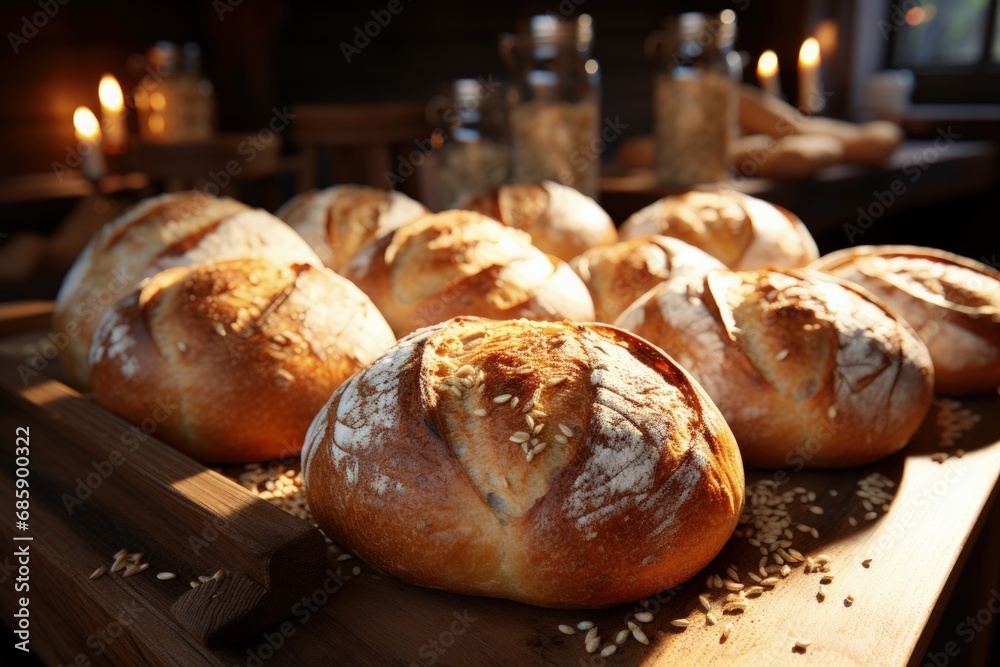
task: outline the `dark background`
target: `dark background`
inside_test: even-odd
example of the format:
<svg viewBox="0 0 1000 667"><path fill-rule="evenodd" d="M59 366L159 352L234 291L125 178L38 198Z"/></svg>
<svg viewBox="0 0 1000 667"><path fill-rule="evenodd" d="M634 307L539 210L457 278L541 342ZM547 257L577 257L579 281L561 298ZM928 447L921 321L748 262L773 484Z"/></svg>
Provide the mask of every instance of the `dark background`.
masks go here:
<svg viewBox="0 0 1000 667"><path fill-rule="evenodd" d="M48 171L75 141L70 118L80 103L98 109L97 82L105 71L113 72L127 90L138 81L127 65L129 54L145 52L156 40L195 41L203 47L204 69L216 86L221 131L254 131L266 125L274 108L306 102L427 101L447 81L458 77L507 76L497 52L497 34L515 30L518 22L535 13L568 8L594 16L595 38L594 56L601 63L603 76L602 113L628 123L624 137L650 133L652 117L652 79L656 66L643 56L642 42L667 14L681 11L735 9L739 18L738 49L748 52L747 79L751 81L757 56L767 47L776 50L783 68L783 89L795 96L795 62L800 43L823 18L835 18L848 27L857 3L844 0L745 0L710 2L637 1L633 2L477 2L401 0L404 10L348 64L339 45L354 40L355 27L371 21L370 11L385 9L387 1L314 3L294 1L243 0L225 12L226 0L211 2L180 1L152 3L71 0L15 55L6 36L0 48L0 179ZM944 200L921 210L887 214L864 235L864 243L902 242L941 247L995 263L999 255L997 188L993 192ZM73 206L73 199L0 205L0 233L9 237L25 231L49 234ZM838 54L830 69L831 113L847 115L854 35L842 29ZM955 623L983 606L974 584L969 595L956 595L942 620L931 650L954 638ZM0 285L0 299L53 296L61 275L50 275L17 285ZM21 29L22 17L40 11L37 3L17 0L0 6L2 34ZM1000 117L963 134L963 139L998 139ZM850 244L840 232L817 238L823 252ZM283 180L284 196L294 195L294 179ZM284 150L293 155L297 147L287 140ZM974 579L976 571L967 571L962 578Z"/></svg>

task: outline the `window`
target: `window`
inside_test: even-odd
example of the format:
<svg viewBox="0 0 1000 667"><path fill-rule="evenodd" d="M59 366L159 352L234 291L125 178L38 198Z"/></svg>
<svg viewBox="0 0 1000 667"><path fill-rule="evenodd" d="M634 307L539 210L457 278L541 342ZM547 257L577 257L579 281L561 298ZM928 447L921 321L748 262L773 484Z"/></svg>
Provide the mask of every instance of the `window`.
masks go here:
<svg viewBox="0 0 1000 667"><path fill-rule="evenodd" d="M890 52L889 67L912 69L918 79L913 102L953 103L1000 102L1000 14L997 0L894 0L890 5L889 27Z"/></svg>

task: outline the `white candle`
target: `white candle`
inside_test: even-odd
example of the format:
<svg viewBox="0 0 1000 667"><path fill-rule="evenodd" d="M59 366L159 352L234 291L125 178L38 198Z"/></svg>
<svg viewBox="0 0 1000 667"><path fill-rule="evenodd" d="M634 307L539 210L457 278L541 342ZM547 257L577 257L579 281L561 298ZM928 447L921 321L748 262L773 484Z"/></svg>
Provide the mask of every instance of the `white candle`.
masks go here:
<svg viewBox="0 0 1000 667"><path fill-rule="evenodd" d="M88 107L80 106L74 112L73 121L78 143L78 151L82 159L81 169L85 177L92 181L97 182L105 174L105 163L104 156L101 150L101 130L97 118Z"/></svg>
<svg viewBox="0 0 1000 667"><path fill-rule="evenodd" d="M817 113L823 109L825 102L820 82L820 72L821 60L819 42L814 38L810 37L804 41L800 49L798 64L798 77L799 87L798 106L801 111L808 114Z"/></svg>
<svg viewBox="0 0 1000 667"><path fill-rule="evenodd" d="M760 87L768 93L776 97L781 97L780 74L778 61L776 53L772 50L767 50L761 54L758 61L757 70L757 76Z"/></svg>
<svg viewBox="0 0 1000 667"><path fill-rule="evenodd" d="M101 105L102 124L104 141L103 145L104 149L108 154L115 155L125 151L127 140L127 131L125 121L123 93L117 80L112 74L105 74L101 79L99 85L99 97Z"/></svg>

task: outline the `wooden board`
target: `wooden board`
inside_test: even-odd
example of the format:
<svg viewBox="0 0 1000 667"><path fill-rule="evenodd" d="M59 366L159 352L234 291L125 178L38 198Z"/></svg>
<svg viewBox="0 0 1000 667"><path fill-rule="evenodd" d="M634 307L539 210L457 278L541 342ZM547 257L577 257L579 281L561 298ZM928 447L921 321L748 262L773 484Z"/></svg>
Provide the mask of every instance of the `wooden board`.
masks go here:
<svg viewBox="0 0 1000 667"><path fill-rule="evenodd" d="M721 574L734 563L745 586L753 584L745 572L757 569L760 552L744 538L734 537L704 572L684 585L650 598L647 609L637 604L590 612L546 610L508 601L455 595L408 585L381 574L357 560L338 562L331 553L321 586L289 607L287 620L231 648L212 652L202 647L176 624L168 610L178 592L171 582L142 579L87 581L93 565L80 554L111 553L129 540L128 521L142 520L129 508L104 507L105 528L95 537L67 518L55 488L31 507L38 568L32 575L33 649L50 664L70 664L80 656L94 664L271 665L343 664L455 665L560 664L607 665L751 664L784 665L816 664L901 665L920 662L940 613L996 491L1000 465L1000 399L992 396L963 401L962 406L983 417L950 448L942 449L937 413L946 403L938 402L916 438L904 451L876 465L843 471L791 472L783 490L799 486L816 493L815 502L791 502L795 547L806 556L829 555L835 577L823 602L816 599L820 576L795 565L790 575L752 602L743 614L720 613L725 591L710 594L720 624L707 627L698 599L708 574ZM65 442L56 427L7 404L0 411L0 431L13 440L14 425L31 425L33 468L64 455ZM595 622L604 647L636 611L653 613L653 621L640 624L651 641L647 647L630 638L608 659L584 652L584 632L566 637L557 625ZM872 521L864 521L863 499L856 496L857 481L876 471L895 483L895 500ZM23 333L0 345L0 363L14 364L28 342L44 339L45 330ZM931 460L934 453L962 448L966 454L940 463ZM0 497L10 498L10 464L0 476ZM748 483L775 478L772 471L748 473ZM796 637L813 642L804 655L792 650ZM0 587L5 610L13 607L11 587ZM818 539L794 528L799 521L817 529ZM2 530L9 543L12 517L5 511ZM998 572L985 572L983 586L993 586ZM693 621L685 630L669 622L682 617ZM723 627L733 624L727 641L719 641ZM821 506L823 514L809 512L807 505ZM851 607L842 602L848 594L856 599ZM54 363L44 372L58 376Z"/></svg>

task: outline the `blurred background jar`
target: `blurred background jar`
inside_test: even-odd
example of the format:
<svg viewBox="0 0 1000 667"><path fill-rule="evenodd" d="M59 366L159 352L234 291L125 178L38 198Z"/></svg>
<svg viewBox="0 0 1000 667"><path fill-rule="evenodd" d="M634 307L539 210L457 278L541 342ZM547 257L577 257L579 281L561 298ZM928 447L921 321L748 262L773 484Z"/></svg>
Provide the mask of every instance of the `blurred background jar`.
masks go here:
<svg viewBox="0 0 1000 667"><path fill-rule="evenodd" d="M651 34L646 43L646 54L661 64L654 83L654 127L656 146L656 170L660 185L688 187L696 184L717 182L726 178L731 164L731 145L737 134L738 84L741 72L739 55L732 50L736 35L736 15L732 10L724 10L720 14L686 13L665 18L664 31Z"/></svg>
<svg viewBox="0 0 1000 667"><path fill-rule="evenodd" d="M427 105L427 116L432 125L438 128L432 135L432 146L436 149L429 155L425 190L422 194L427 205L435 211L455 208L471 197L505 183L509 175L509 154L503 93L498 82L481 79L457 79L450 84L447 94L433 98Z"/></svg>
<svg viewBox="0 0 1000 667"><path fill-rule="evenodd" d="M531 182L548 179L569 185L590 196L597 195L601 156L594 147L599 145L600 76L598 62L590 57L593 34L592 18L587 14L571 19L560 19L551 15L539 15L531 18L527 26L516 35L501 35L500 52L513 77L510 110L511 181L516 182Z"/></svg>
<svg viewBox="0 0 1000 667"><path fill-rule="evenodd" d="M140 138L144 143L171 144L202 141L211 138L215 132L216 116L214 87L201 70L201 49L197 44L189 42L180 47L171 42L159 42L147 51L146 74L134 93Z"/></svg>

